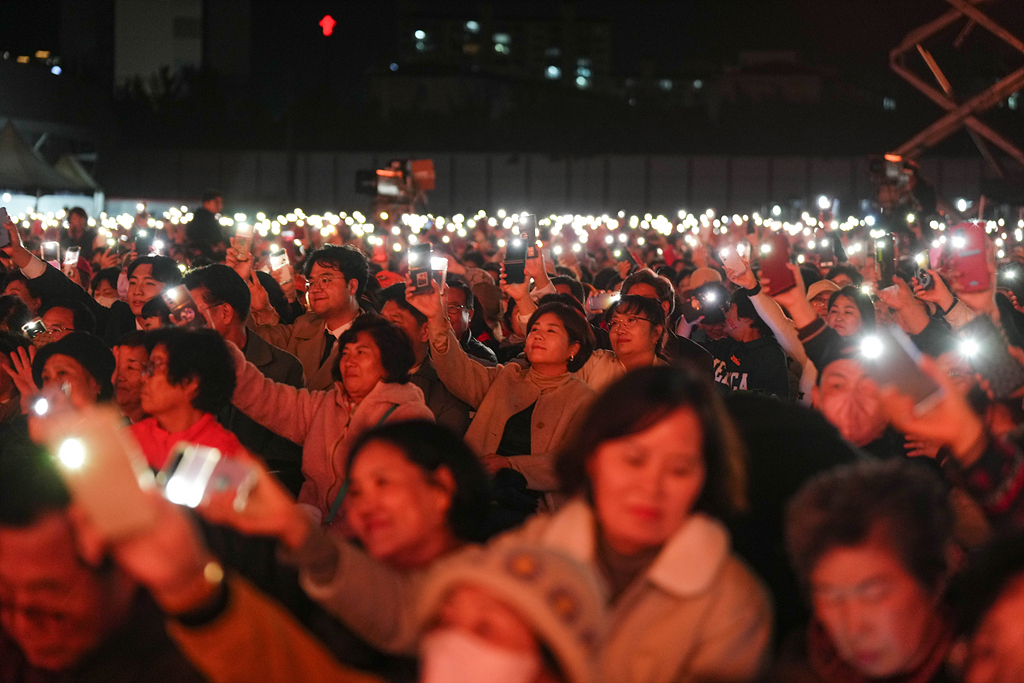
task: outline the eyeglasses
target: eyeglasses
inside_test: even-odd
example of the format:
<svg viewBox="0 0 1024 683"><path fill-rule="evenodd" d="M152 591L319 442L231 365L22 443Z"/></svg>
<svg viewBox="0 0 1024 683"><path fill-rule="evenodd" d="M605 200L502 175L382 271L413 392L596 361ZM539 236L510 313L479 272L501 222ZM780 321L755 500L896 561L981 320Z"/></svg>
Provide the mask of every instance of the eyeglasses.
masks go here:
<svg viewBox="0 0 1024 683"><path fill-rule="evenodd" d="M470 308L468 306L460 305L449 304L447 307L447 312L452 315L457 315L463 310Z"/></svg>
<svg viewBox="0 0 1024 683"><path fill-rule="evenodd" d="M155 361L151 360L142 367L142 375L145 377L153 377L159 369L166 367L167 363L166 361Z"/></svg>
<svg viewBox="0 0 1024 683"><path fill-rule="evenodd" d="M311 288L315 286L319 287L320 289L324 289L331 285L331 283L337 280L344 280L344 277L325 275L316 276L308 278L308 286Z"/></svg>
<svg viewBox="0 0 1024 683"><path fill-rule="evenodd" d="M66 332L73 332L75 331L73 327L65 327L59 324L55 324L48 327L44 334L52 335L56 334L60 334Z"/></svg>
<svg viewBox="0 0 1024 683"><path fill-rule="evenodd" d="M615 330L620 327L623 330L629 330L634 328L638 321L642 320L653 324L653 320L638 316L628 316L620 318L614 318L609 325L609 331Z"/></svg>

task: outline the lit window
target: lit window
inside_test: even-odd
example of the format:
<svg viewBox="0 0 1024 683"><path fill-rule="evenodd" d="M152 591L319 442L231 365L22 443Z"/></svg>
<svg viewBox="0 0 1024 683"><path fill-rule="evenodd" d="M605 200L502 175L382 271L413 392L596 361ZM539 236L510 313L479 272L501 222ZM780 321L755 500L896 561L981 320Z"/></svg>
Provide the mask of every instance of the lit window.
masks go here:
<svg viewBox="0 0 1024 683"><path fill-rule="evenodd" d="M576 71L577 75L587 78L591 77L592 74L589 68L582 67L578 67Z"/></svg>
<svg viewBox="0 0 1024 683"><path fill-rule="evenodd" d="M883 108L888 111L892 111L896 109L896 101L892 98L887 97L883 99Z"/></svg>
<svg viewBox="0 0 1024 683"><path fill-rule="evenodd" d="M659 86L661 90L667 92L672 90L673 86L673 81L670 79L659 79Z"/></svg>
<svg viewBox="0 0 1024 683"><path fill-rule="evenodd" d="M510 53L510 49L506 45L502 44L496 44L494 47L495 52L502 54L506 54L506 55Z"/></svg>
<svg viewBox="0 0 1024 683"><path fill-rule="evenodd" d="M558 80L561 76L561 69L557 66L551 65L547 67L545 73L545 77L550 80Z"/></svg>
<svg viewBox="0 0 1024 683"><path fill-rule="evenodd" d="M416 50L419 51L423 51L427 48L426 47L425 43L422 41L417 41L415 45Z"/></svg>
<svg viewBox="0 0 1024 683"><path fill-rule="evenodd" d="M578 88L583 89L587 88L589 85L589 80L581 75L576 78L576 84Z"/></svg>
<svg viewBox="0 0 1024 683"><path fill-rule="evenodd" d="M1016 92L1008 97L1007 101L1007 105L1010 110L1017 110L1019 103L1019 99L1020 93Z"/></svg>
<svg viewBox="0 0 1024 683"><path fill-rule="evenodd" d="M506 33L497 33L493 35L493 42L497 44L506 45L506 46L511 44L511 38L510 34Z"/></svg>
<svg viewBox="0 0 1024 683"><path fill-rule="evenodd" d="M418 30L414 32L414 38L418 40L422 41L426 39L426 33L422 30Z"/></svg>
<svg viewBox="0 0 1024 683"><path fill-rule="evenodd" d="M54 75L59 75L62 73L62 69L59 65L55 65L51 67L51 73Z"/></svg>
<svg viewBox="0 0 1024 683"><path fill-rule="evenodd" d="M465 23L465 29L469 32L474 34L478 33L480 29L480 24L476 21L470 20Z"/></svg>
<svg viewBox="0 0 1024 683"><path fill-rule="evenodd" d="M703 86L703 81L699 79L693 81L693 88L697 90L701 89Z"/></svg>
<svg viewBox="0 0 1024 683"><path fill-rule="evenodd" d="M389 69L394 72L398 70L400 66L396 63L391 63Z"/></svg>

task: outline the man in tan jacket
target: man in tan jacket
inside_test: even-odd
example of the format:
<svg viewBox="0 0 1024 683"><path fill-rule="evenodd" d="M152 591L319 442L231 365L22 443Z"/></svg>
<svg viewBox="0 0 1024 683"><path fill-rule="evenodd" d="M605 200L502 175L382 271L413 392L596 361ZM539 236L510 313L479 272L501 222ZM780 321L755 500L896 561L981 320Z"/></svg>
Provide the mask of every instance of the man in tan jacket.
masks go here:
<svg viewBox="0 0 1024 683"><path fill-rule="evenodd" d="M306 387L311 390L326 390L334 386L331 371L338 361L337 339L360 313L359 300L368 278L368 269L365 257L359 251L347 246L328 245L314 252L307 261L306 272L309 312L301 316L290 325L280 323L279 317L260 288L256 288L252 301L252 313L253 329L260 337L297 357L303 366Z"/></svg>

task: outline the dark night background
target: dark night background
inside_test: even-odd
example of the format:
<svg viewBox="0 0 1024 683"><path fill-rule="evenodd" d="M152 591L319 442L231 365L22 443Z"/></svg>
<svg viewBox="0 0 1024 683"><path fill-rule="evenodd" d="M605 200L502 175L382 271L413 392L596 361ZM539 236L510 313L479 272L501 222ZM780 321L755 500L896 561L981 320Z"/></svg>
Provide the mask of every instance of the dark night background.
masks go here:
<svg viewBox="0 0 1024 683"><path fill-rule="evenodd" d="M16 54L47 50L61 57L66 77L88 92L100 138L119 146L333 149L412 148L458 150L516 150L574 154L605 152L772 154L855 154L879 152L894 147L937 118L940 110L888 70L888 52L909 30L949 9L941 0L755 0L590 2L423 2L233 1L204 0L203 63L195 70L185 68L145 95L139 87L114 88L111 65L114 0L36 0L0 6L0 49ZM421 17L473 18L489 11L497 22L560 15L568 5L579 22L602 22L610 28L606 85L588 91L500 72L474 71L466 60L445 60L428 54L410 59L408 29ZM812 103L738 97L708 102L742 52L796 50L798 64L785 67L818 80L822 94ZM959 92L968 95L1018 67L1023 58L978 27L958 52L949 47L962 21L929 45ZM395 62L401 77L463 76L476 84L469 99L440 112L413 107L383 110L372 85L390 76L388 65ZM689 78L700 74L708 85L695 101L644 90L644 83L663 76ZM986 12L1019 34L1024 18L1019 0L985 3ZM207 54L236 51L247 64L245 78L226 76ZM1020 142L1020 112L1003 107L991 113L990 123ZM962 131L937 151L954 155L978 153ZM317 23L328 12L339 22L333 36L324 38ZM884 97L897 103L894 112L881 107ZM912 55L924 76L931 80L920 59Z"/></svg>

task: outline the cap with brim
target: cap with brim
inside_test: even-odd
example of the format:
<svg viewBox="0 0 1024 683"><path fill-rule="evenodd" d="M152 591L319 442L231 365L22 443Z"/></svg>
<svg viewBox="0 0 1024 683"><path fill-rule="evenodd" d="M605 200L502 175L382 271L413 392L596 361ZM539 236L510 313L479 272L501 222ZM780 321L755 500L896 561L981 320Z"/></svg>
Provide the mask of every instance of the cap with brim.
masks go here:
<svg viewBox="0 0 1024 683"><path fill-rule="evenodd" d="M821 280L809 285L807 292L807 300L811 301L824 292L831 293L838 291L841 289L837 284L829 280Z"/></svg>
<svg viewBox="0 0 1024 683"><path fill-rule="evenodd" d="M689 282L689 289L695 289L709 282L723 282L723 276L716 270L709 267L702 267L697 269L691 274Z"/></svg>

